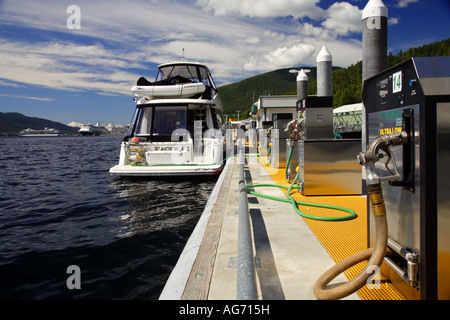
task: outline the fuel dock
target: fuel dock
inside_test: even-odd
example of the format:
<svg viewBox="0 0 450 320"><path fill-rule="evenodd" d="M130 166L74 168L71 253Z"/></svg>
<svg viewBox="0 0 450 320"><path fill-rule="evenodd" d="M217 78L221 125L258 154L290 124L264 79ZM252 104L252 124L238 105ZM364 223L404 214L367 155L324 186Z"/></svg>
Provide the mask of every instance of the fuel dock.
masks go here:
<svg viewBox="0 0 450 320"><path fill-rule="evenodd" d="M448 135L450 126L449 57L412 58L365 81L363 102L367 107L365 128L369 144L363 153L359 139L336 139L317 136L317 132L328 133L324 114L328 112L318 97L304 97L304 117L291 120L281 117L273 124L291 137L283 137L274 129L269 137L266 130L260 130L256 141L253 135L237 137L239 142L247 139L249 152L238 151L238 156L228 159L201 217L165 286L159 299L192 300L229 300L284 299L288 300L329 299L395 300L418 299L423 300L450 299L450 286L448 257L450 252L448 190ZM391 92L379 99L375 98L383 88L394 88L403 87L400 102L398 92ZM328 294L351 283L357 278L360 283L342 294ZM306 120L312 113L324 127L319 131L317 124ZM402 84L394 86L391 81L399 76ZM314 111L308 112L309 105Z"/></svg>
<svg viewBox="0 0 450 320"><path fill-rule="evenodd" d="M307 96L307 70L291 70L297 73L297 94L290 112L275 103L287 98L273 97L259 100L254 111L254 132L237 134L238 156L228 159L201 217L166 284L160 296L161 300L301 300L324 299L383 300L450 300L450 214L448 182L450 178L450 57L429 57L411 58L390 68L386 67L387 9L381 0L370 0L363 11L363 81L360 137L335 137L347 130L340 125L333 125L333 107L331 87L331 55L324 46L317 59L317 96ZM249 151L242 147L246 139Z"/></svg>
<svg viewBox="0 0 450 320"><path fill-rule="evenodd" d="M245 165L240 165L237 158L229 159L220 177L200 220L187 244L162 293L160 299L215 300L235 300L238 296L238 266L250 266L239 290L249 291L249 297L256 299L315 299L312 289L315 281L321 274L335 263L304 219L295 213L290 203L282 202L251 195L247 196L247 190L242 190L240 166L243 170L245 185L288 183L283 183L284 174L283 170L272 176L267 172L271 169L259 161L253 161L248 157ZM365 210L365 199L359 195L344 199L320 199L320 201L337 204L351 201L351 205L356 211ZM259 187L257 191L273 197L286 197L280 188ZM243 257L239 257L239 250L245 250L245 237L251 235L250 251L253 258L249 259L245 252ZM243 192L248 200L248 223L245 223L246 207L240 212L240 198ZM343 222L316 222L318 231L326 225L334 229ZM345 231L341 236L323 240L331 242L334 247L339 247L336 238L346 241ZM365 214L362 214L358 223L365 224ZM351 230L356 221L350 221L346 223ZM349 299L360 299L355 293ZM342 275L337 281L346 281Z"/></svg>
<svg viewBox="0 0 450 320"><path fill-rule="evenodd" d="M279 201L253 195L242 189L242 175L246 185L269 185L290 187L285 178L285 170L275 170L263 162L268 160L263 157L255 161L256 157L246 157L245 165L239 164L238 158L229 159L212 193L208 203L196 227L167 282L159 299L180 300L234 300L240 298L272 300L309 300L316 299L313 293L313 285L321 275L338 261L348 256L365 249L367 244L367 221L366 196L360 195L306 197L297 192L293 194L296 200L333 206L344 206L357 213L357 218L339 221L316 220L303 217L296 213L291 203ZM365 287L344 299L406 299L392 284L380 279L373 279L373 287ZM300 207L306 214L327 217L347 217L349 213L307 205ZM262 186L249 189L270 197L287 199L283 188ZM333 283L341 283L361 271L363 266L357 265L335 279ZM248 214L240 199L243 192L248 200ZM246 274L239 274L241 267ZM250 252L246 252L250 243ZM250 237L246 243L245 237Z"/></svg>

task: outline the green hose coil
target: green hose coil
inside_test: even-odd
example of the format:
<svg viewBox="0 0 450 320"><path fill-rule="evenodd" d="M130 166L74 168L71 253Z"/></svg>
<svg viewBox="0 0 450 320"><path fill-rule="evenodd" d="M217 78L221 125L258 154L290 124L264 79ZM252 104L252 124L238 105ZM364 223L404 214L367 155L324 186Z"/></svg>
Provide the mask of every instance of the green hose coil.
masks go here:
<svg viewBox="0 0 450 320"><path fill-rule="evenodd" d="M337 206L296 201L290 194L291 194L292 189L298 189L298 187L294 187L295 183L299 177L298 172L295 178L289 187L273 184L263 184L247 185L247 192L250 194L261 197L282 202L291 203L296 213L305 218L316 220L327 221L343 221L350 220L356 218L356 214L353 210L346 208ZM304 213L298 209L298 205L337 210L349 213L349 215L336 217L330 217L316 216ZM257 187L272 187L281 188L287 190L287 195L288 199L265 195L254 191L248 190L250 188L254 188Z"/></svg>

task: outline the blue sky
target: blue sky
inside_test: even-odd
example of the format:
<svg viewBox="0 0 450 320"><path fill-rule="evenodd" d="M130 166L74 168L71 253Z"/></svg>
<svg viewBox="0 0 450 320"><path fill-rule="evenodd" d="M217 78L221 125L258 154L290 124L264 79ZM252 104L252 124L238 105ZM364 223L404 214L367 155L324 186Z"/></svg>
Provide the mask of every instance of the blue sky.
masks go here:
<svg viewBox="0 0 450 320"><path fill-rule="evenodd" d="M40 117L68 124L73 121L81 123L128 124L135 109L130 89L141 75L153 81L159 63L181 59L184 47L186 60L205 62L209 66L218 85L236 82L251 76L277 69L298 66L315 66L316 55L325 44L333 57L333 65L345 67L362 60L362 31L361 13L368 1L290 0L126 0L95 1L79 0L0 0L0 112L19 112L29 116ZM388 51L394 52L450 38L450 0L384 0L389 15ZM73 16L77 12L68 9L73 4L80 9L79 16ZM79 20L79 28L74 28Z"/></svg>

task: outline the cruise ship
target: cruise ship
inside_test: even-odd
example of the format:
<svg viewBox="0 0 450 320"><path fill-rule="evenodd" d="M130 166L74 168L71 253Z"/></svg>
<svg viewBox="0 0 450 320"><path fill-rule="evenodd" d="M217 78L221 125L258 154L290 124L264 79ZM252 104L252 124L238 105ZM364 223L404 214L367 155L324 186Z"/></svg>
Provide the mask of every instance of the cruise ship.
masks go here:
<svg viewBox="0 0 450 320"><path fill-rule="evenodd" d="M46 128L38 130L37 130L29 128L22 130L19 134L19 136L24 137L54 137L61 136L61 135L60 131L53 128Z"/></svg>
<svg viewBox="0 0 450 320"><path fill-rule="evenodd" d="M96 123L96 125L86 124L88 125L83 125L78 131L81 135L86 136L98 136L103 135L108 133L108 131L105 126L100 125L100 123Z"/></svg>

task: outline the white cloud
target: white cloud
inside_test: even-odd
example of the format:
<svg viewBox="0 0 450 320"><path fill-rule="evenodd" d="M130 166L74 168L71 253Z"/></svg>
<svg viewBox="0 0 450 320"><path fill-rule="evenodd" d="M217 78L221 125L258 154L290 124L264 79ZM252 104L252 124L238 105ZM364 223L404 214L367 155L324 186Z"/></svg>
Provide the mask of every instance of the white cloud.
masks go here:
<svg viewBox="0 0 450 320"><path fill-rule="evenodd" d="M409 5L413 3L416 3L420 0L399 0L397 6L397 7L401 8L405 8L409 6Z"/></svg>
<svg viewBox="0 0 450 320"><path fill-rule="evenodd" d="M327 11L326 16L326 20L321 24L328 29L333 30L339 35L347 35L350 33L361 32L361 23L362 11L356 6L354 6L346 2L335 2Z"/></svg>
<svg viewBox="0 0 450 320"><path fill-rule="evenodd" d="M246 43L251 45L255 45L260 43L261 42L261 38L258 36L248 36L250 37L245 37L241 39L238 39L238 41L242 43Z"/></svg>
<svg viewBox="0 0 450 320"><path fill-rule="evenodd" d="M35 100L39 101L43 101L47 102L55 100L53 98L45 97L37 97L21 95L7 94L0 94L0 96L5 97L19 99Z"/></svg>
<svg viewBox="0 0 450 320"><path fill-rule="evenodd" d="M309 23L304 23L298 26L298 34L301 36L311 37L324 39L328 40L335 39L336 37L334 31L320 27L316 27Z"/></svg>
<svg viewBox="0 0 450 320"><path fill-rule="evenodd" d="M67 124L67 125L71 127L80 128L84 125L83 124L78 122L73 121Z"/></svg>
<svg viewBox="0 0 450 320"><path fill-rule="evenodd" d="M292 16L295 18L309 17L315 19L320 17L323 13L323 9L322 9L316 5L321 0L276 0L278 1L270 0L197 0L197 4L203 7L205 10L214 12L215 15L239 14L244 16L265 18L270 17L279 17Z"/></svg>
<svg viewBox="0 0 450 320"><path fill-rule="evenodd" d="M22 85L15 83L7 81L0 80L0 86L13 87L17 88L22 87Z"/></svg>
<svg viewBox="0 0 450 320"><path fill-rule="evenodd" d="M399 23L399 18L393 17L389 17L388 20L388 25L390 26L395 25Z"/></svg>
<svg viewBox="0 0 450 320"><path fill-rule="evenodd" d="M104 94L129 93L129 88L139 76L154 77L155 71L154 64L180 59L184 47L186 59L208 63L219 85L240 80L246 77L273 69L294 66L315 65L315 57L325 43L333 55L334 65L345 66L360 60L360 41L349 41L341 38L361 29L361 16L356 7L344 2L335 3L327 11L318 7L319 0L300 1L296 0L239 0L146 1L140 0L97 2L79 0L75 3L81 8L81 30L68 30L66 26L68 3L45 1L10 0L3 2L0 20L3 24L26 27L38 36L28 41L9 38L0 41L0 81L38 85L64 90L96 90ZM300 20L306 15L311 19L307 22ZM278 17L290 17L282 19L272 19Z"/></svg>
<svg viewBox="0 0 450 320"><path fill-rule="evenodd" d="M316 48L312 45L302 43L298 43L290 47L286 47L278 48L264 55L263 59L256 59L253 57L251 57L249 62L244 65L244 69L250 71L259 71L263 70L265 71L296 66L301 64L305 61L309 61Z"/></svg>
<svg viewBox="0 0 450 320"><path fill-rule="evenodd" d="M120 66L127 67L126 61L113 57L114 53L109 53L101 46L87 46L52 42L31 44L24 42L9 42L3 39L0 43L1 50L0 55L0 68L2 72L0 77L16 83L23 83L56 89L76 91L89 89L107 92L125 92L124 85L137 77L127 72L121 72L119 76L116 68Z"/></svg>

